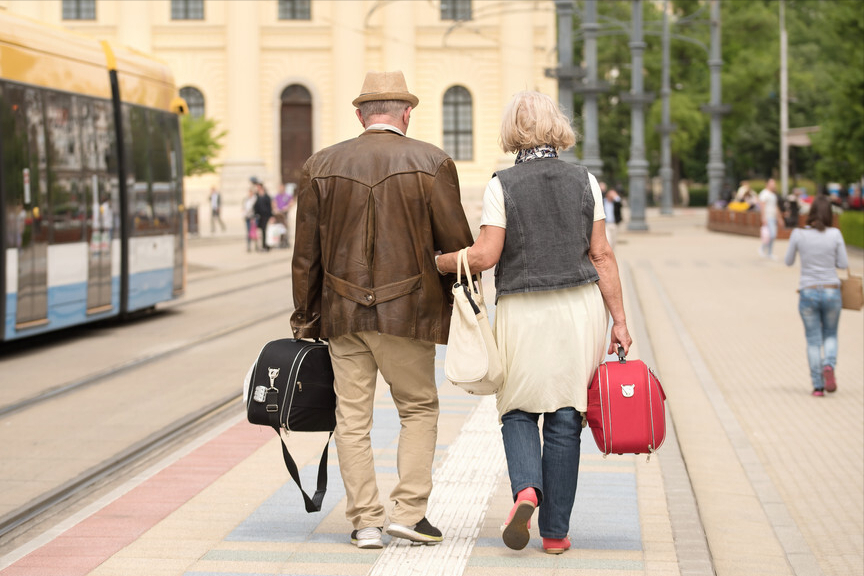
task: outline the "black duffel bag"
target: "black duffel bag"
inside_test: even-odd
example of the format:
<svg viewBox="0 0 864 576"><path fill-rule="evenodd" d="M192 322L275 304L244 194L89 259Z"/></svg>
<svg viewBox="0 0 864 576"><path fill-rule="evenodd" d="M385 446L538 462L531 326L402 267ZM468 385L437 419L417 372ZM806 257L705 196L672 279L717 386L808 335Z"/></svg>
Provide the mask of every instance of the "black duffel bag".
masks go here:
<svg viewBox="0 0 864 576"><path fill-rule="evenodd" d="M334 389L334 378L328 345L324 342L292 339L281 339L267 343L260 352L257 360L248 373L244 385L244 395L249 423L272 427L280 437L285 465L293 479L301 490L307 513L320 511L327 484L327 467L329 440L325 447L319 465L316 493L310 498L302 488L297 466L281 436L280 428L290 432L329 432L331 438L336 424L335 412L336 400Z"/></svg>

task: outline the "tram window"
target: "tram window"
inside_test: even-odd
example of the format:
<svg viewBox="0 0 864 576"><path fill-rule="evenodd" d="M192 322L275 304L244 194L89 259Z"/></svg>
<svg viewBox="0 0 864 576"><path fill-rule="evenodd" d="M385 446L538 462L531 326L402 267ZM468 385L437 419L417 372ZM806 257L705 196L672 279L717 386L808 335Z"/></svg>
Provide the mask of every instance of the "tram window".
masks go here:
<svg viewBox="0 0 864 576"><path fill-rule="evenodd" d="M155 228L164 229L171 228L173 224L174 204L171 144L166 115L151 111L150 134L151 163L153 191L153 211L154 217L153 224Z"/></svg>
<svg viewBox="0 0 864 576"><path fill-rule="evenodd" d="M131 140L130 152L131 168L129 175L132 184L128 188L131 209L130 214L135 235L147 234L152 227L153 217L151 180L149 150L149 127L147 110L138 107L128 106L128 123Z"/></svg>
<svg viewBox="0 0 864 576"><path fill-rule="evenodd" d="M80 242L84 237L85 216L85 193L82 170L82 149L80 139L77 97L56 93L49 93L46 99L46 113L49 150L49 191L55 243Z"/></svg>
<svg viewBox="0 0 864 576"><path fill-rule="evenodd" d="M6 218L11 234L6 239L7 245L20 247L34 243L48 243L52 237L47 212L47 174L42 92L36 89L20 87L10 83L3 87L4 108L2 129L3 139L2 169L6 193Z"/></svg>
<svg viewBox="0 0 864 576"><path fill-rule="evenodd" d="M0 82L0 159L2 163L0 170L3 180L3 186L6 191L4 211L5 234L3 239L6 247L21 247L24 239L26 214L24 206L24 188L25 170L29 170L28 151L28 134L24 112L24 89Z"/></svg>
<svg viewBox="0 0 864 576"><path fill-rule="evenodd" d="M93 108L96 148L96 169L100 171L105 180L102 185L100 203L103 218L110 216L102 225L106 228L115 228L119 226L119 222L114 221L119 213L119 189L117 149L112 104L106 101L93 101Z"/></svg>

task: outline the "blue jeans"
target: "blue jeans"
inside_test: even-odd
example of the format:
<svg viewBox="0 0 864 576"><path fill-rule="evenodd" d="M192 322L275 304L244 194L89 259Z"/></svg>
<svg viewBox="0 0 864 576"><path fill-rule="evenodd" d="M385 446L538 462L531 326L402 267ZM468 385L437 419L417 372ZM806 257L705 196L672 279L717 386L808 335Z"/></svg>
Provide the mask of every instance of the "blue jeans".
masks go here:
<svg viewBox="0 0 864 576"><path fill-rule="evenodd" d="M777 236L778 224L776 218L770 218L766 223L769 230L769 239L767 244L763 244L763 251L766 256L771 256L773 251L773 244Z"/></svg>
<svg viewBox="0 0 864 576"><path fill-rule="evenodd" d="M582 415L573 408L564 408L543 415L543 445L541 449L538 421L540 414L515 410L502 415L502 433L513 497L525 488L534 487L540 501L538 523L541 537L559 539L568 536L571 513L574 503L578 477L581 446Z"/></svg>
<svg viewBox="0 0 864 576"><path fill-rule="evenodd" d="M820 389L824 387L822 372L824 366L835 367L838 347L837 332L842 303L841 298L841 293L839 289L801 289L799 300L799 312L804 323L807 346L807 354L811 378L814 389Z"/></svg>

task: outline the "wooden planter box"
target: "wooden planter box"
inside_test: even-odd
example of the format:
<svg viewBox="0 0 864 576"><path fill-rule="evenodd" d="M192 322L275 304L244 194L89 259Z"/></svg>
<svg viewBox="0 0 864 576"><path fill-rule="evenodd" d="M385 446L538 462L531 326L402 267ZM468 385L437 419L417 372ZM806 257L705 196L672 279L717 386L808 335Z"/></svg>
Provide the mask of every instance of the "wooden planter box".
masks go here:
<svg viewBox="0 0 864 576"><path fill-rule="evenodd" d="M740 234L756 237L760 237L761 214L755 211L737 212L724 209L708 208L708 229L713 231ZM777 239L788 239L792 229L787 227L778 227ZM798 226L802 227L806 226L806 215L800 215ZM833 218L835 227L839 227L838 217L835 213Z"/></svg>

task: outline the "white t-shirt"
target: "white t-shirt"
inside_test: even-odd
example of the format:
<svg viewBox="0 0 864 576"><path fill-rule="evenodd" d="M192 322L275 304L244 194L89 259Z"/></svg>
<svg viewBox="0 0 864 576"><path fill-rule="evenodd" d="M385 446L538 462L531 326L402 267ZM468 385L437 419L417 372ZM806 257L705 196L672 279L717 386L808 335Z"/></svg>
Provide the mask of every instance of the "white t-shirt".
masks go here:
<svg viewBox="0 0 864 576"><path fill-rule="evenodd" d="M763 189L759 194L758 198L760 203L764 204L763 213L765 220L776 220L778 211L778 199L775 193L767 189Z"/></svg>
<svg viewBox="0 0 864 576"><path fill-rule="evenodd" d="M493 177L489 182L484 193L482 212L480 226L493 225L506 229L506 218L505 205L503 195L503 190L500 181L497 177ZM604 220L606 216L603 203L602 192L595 177L589 173L589 180L594 200L594 221Z"/></svg>

